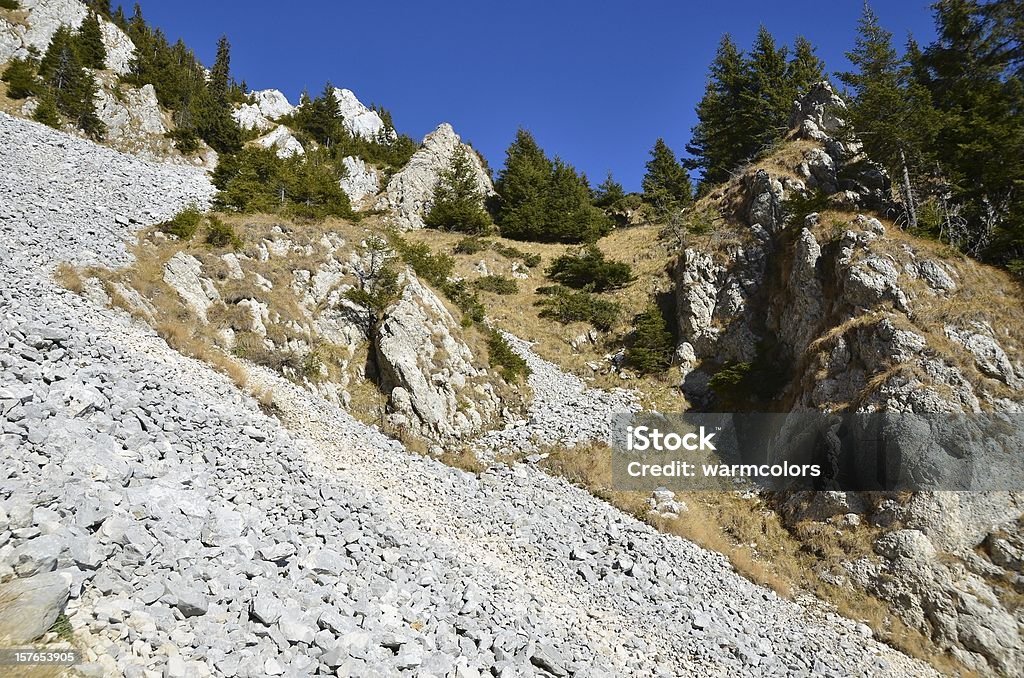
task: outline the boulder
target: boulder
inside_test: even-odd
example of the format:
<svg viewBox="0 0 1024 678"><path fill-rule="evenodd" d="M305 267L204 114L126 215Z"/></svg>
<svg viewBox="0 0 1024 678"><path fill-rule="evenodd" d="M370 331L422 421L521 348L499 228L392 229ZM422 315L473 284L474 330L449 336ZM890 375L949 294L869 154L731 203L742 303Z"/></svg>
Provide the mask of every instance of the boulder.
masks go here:
<svg viewBox="0 0 1024 678"><path fill-rule="evenodd" d="M255 143L265 148L276 148L277 156L281 158L286 158L305 154L305 150L301 144L290 129L282 125L277 127L269 133L257 139Z"/></svg>
<svg viewBox="0 0 1024 678"><path fill-rule="evenodd" d="M66 573L51 572L19 579L0 585L0 642L9 647L32 642L42 637L58 618L69 599L72 577Z"/></svg>
<svg viewBox="0 0 1024 678"><path fill-rule="evenodd" d="M375 208L391 211L397 226L403 229L416 229L425 227L423 219L431 204L434 190L440 174L446 170L450 163L457 147L461 144L467 152L475 170L477 187L481 194L488 196L494 193L492 181L475 151L467 145L463 144L451 125L444 123L425 137L420 149L413 155L408 164L389 181L384 192L375 203Z"/></svg>
<svg viewBox="0 0 1024 678"><path fill-rule="evenodd" d="M382 134L386 137L393 137L394 131L387 128L384 121L377 112L369 109L361 102L351 90L335 88L334 93L338 103L338 111L342 118L345 128L353 135L368 140L378 139Z"/></svg>
<svg viewBox="0 0 1024 678"><path fill-rule="evenodd" d="M383 390L390 395L390 406L396 424L408 423L416 433L435 440L462 439L481 431L499 415L500 401L489 373L474 364L473 354L463 338L459 324L436 294L420 282L410 269L401 276L404 288L401 298L386 313L376 334L375 349Z"/></svg>
<svg viewBox="0 0 1024 678"><path fill-rule="evenodd" d="M339 182L341 187L349 197L354 207L357 207L367 199L376 195L380 189L380 176L376 169L368 165L360 158L353 156L346 156L342 161L347 174Z"/></svg>
<svg viewBox="0 0 1024 678"><path fill-rule="evenodd" d="M201 262L194 257L183 252L178 252L165 263L163 277L164 282L176 291L183 303L191 309L204 323L207 319L207 312L213 303L221 301L220 294L210 279L203 277L203 270Z"/></svg>

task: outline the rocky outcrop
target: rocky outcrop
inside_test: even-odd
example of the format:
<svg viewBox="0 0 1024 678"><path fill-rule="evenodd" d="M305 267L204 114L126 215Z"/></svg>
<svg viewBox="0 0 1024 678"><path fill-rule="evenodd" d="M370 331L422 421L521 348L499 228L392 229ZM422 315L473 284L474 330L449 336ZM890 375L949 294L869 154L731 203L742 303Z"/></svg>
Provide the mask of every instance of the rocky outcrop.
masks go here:
<svg viewBox="0 0 1024 678"><path fill-rule="evenodd" d="M394 131L387 128L384 121L378 113L366 107L350 89L334 88L334 94L338 102L338 111L342 118L345 128L354 136L369 140L393 137Z"/></svg>
<svg viewBox="0 0 1024 678"><path fill-rule="evenodd" d="M492 425L500 416L501 400L488 372L480 366L463 338L459 324L435 293L422 284L410 269L403 274L404 289L398 302L388 309L375 336L375 354L381 374L381 387L389 396L391 425L400 430L411 427L414 433L435 441L464 440Z"/></svg>
<svg viewBox="0 0 1024 678"><path fill-rule="evenodd" d="M77 29L88 14L87 6L78 0L19 0L19 6L28 13L23 23L11 23L0 17L0 64L13 58L27 56L29 47L33 47L41 53L45 52L54 34L62 24ZM107 51L106 67L118 75L127 74L136 47L120 28L101 17L102 38Z"/></svg>
<svg viewBox="0 0 1024 678"><path fill-rule="evenodd" d="M277 124L273 121L294 112L295 107L291 105L286 96L278 90L273 89L250 92L251 103L241 105L232 113L235 119L243 129L263 131L272 129Z"/></svg>
<svg viewBox="0 0 1024 678"><path fill-rule="evenodd" d="M276 149L277 156L281 158L285 158L304 155L306 151L290 129L282 125L276 127L273 131L257 139L255 143L264 148L271 148Z"/></svg>
<svg viewBox="0 0 1024 678"><path fill-rule="evenodd" d="M493 183L473 148L463 143L450 124L444 123L424 138L421 148L414 154L406 166L391 178L384 191L375 204L376 209L390 210L396 225L403 229L418 229L424 227L424 215L429 210L435 187L439 177L450 164L456 148L461 145L466 151L475 169L477 186L482 195L487 196L494 194Z"/></svg>
<svg viewBox="0 0 1024 678"><path fill-rule="evenodd" d="M721 245L687 247L678 258L675 274L683 387L693 405L714 410L723 395L708 388L710 377L724 367L744 362L756 377L761 407L795 411L931 414L1024 411L1024 332L1019 307L1014 285L1001 274L969 261L944 259L938 247L893 234L878 218L848 210L887 205L891 189L885 174L864 157L859 143L845 130L843 102L823 83L794 106L794 137L804 143L795 174L803 179L758 168L714 194L726 221L741 224L732 232L719 234ZM1024 650L1021 622L1007 602L1006 592L1019 584L1019 573L996 562L1016 563L1012 556L982 557L986 544L1019 541L1022 494L1013 492L919 493L903 505L887 501L881 510L867 510L872 502L851 493L830 512L814 499L815 509L782 514L794 526L801 520L829 521L855 512L883 531L875 544L875 558L846 563L844 578L893 605L893 611L973 670L1018 675ZM947 459L936 443L925 474L931 479L989 473L1005 478L998 465L972 470L964 449ZM826 194L831 208L827 224L816 214L792 214L790 199L806 195L809 188ZM887 449L913 460L930 438L909 426ZM977 477L977 488L1006 487L988 478ZM973 447L986 450L994 438L985 434Z"/></svg>
<svg viewBox="0 0 1024 678"><path fill-rule="evenodd" d="M376 169L368 165L360 158L353 156L346 156L342 161L347 174L340 181L340 185L349 197L354 207L358 209L364 206L370 198L376 196L380 189L380 174Z"/></svg>

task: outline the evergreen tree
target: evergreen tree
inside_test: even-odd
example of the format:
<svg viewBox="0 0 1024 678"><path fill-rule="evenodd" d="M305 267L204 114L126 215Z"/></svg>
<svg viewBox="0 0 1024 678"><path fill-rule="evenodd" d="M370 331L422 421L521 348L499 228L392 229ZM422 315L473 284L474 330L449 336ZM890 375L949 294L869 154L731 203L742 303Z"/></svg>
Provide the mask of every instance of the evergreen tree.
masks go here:
<svg viewBox="0 0 1024 678"><path fill-rule="evenodd" d="M7 83L7 96L13 99L22 99L39 94L42 86L36 76L36 65L31 59L24 59L16 58L9 63L2 76L2 80Z"/></svg>
<svg viewBox="0 0 1024 678"><path fill-rule="evenodd" d="M38 103L32 117L36 121L54 128L60 129L61 125L61 118L54 97L49 91L45 91L40 95Z"/></svg>
<svg viewBox="0 0 1024 678"><path fill-rule="evenodd" d="M499 195L496 220L504 236L517 239L550 242L581 242L594 240L609 231L612 223L601 210L593 206L590 187L572 166L558 159L550 161L528 131L520 128L515 139L506 152L506 162L499 174L496 189Z"/></svg>
<svg viewBox="0 0 1024 678"><path fill-rule="evenodd" d="M545 218L544 211L544 197L551 180L553 166L530 133L520 127L515 139L506 152L505 165L499 173L495 188L499 196L497 216L496 220L504 236L524 240L541 240Z"/></svg>
<svg viewBox="0 0 1024 678"><path fill-rule="evenodd" d="M609 208L625 197L625 192L621 184L614 180L612 173L609 170L605 179L597 188L594 193L593 203L596 207L605 208Z"/></svg>
<svg viewBox="0 0 1024 678"><path fill-rule="evenodd" d="M881 27L873 10L865 2L863 14L858 25L858 36L853 50L846 55L857 71L839 73L840 80L849 87L851 96L850 117L854 130L860 131L866 152L872 159L885 165L899 179L907 225L913 229L917 228L916 199L912 179L913 170L923 162L932 138L934 116L927 91L920 85L910 81L910 70L898 55L892 44L892 35Z"/></svg>
<svg viewBox="0 0 1024 678"><path fill-rule="evenodd" d="M686 205L692 202L693 192L689 175L676 158L672 151L662 138L658 138L651 152L651 158L646 165L646 173L642 181L643 197L646 202L652 205L662 214Z"/></svg>
<svg viewBox="0 0 1024 678"><path fill-rule="evenodd" d="M626 362L634 369L642 373L653 373L663 371L670 365L674 347L673 337L661 311L657 306L652 304L634 318L633 344L626 350Z"/></svg>
<svg viewBox="0 0 1024 678"><path fill-rule="evenodd" d="M938 39L921 55L925 83L942 118L933 147L944 177L970 228L970 236L961 245L970 253L985 255L996 261L1024 260L1024 84L1018 58L1024 38L1020 32L1020 2L981 3L976 0L943 0L935 4Z"/></svg>
<svg viewBox="0 0 1024 678"><path fill-rule="evenodd" d="M40 63L39 72L41 78L52 94L56 108L90 136L94 138L101 138L106 130L95 112L94 99L96 88L95 80L89 72L83 68L76 54L74 36L66 26L61 26L55 33L47 50Z"/></svg>
<svg viewBox="0 0 1024 678"><path fill-rule="evenodd" d="M817 57L815 48L806 38L799 36L794 40L793 55L787 65L786 74L790 102L797 100L812 84L825 80L825 67L823 62Z"/></svg>
<svg viewBox="0 0 1024 678"><path fill-rule="evenodd" d="M82 23L76 36L76 49L82 64L86 67L99 70L106 68L107 53L103 40L103 36L98 16L95 12L90 11Z"/></svg>
<svg viewBox="0 0 1024 678"><path fill-rule="evenodd" d="M703 187L725 181L744 155L747 145L741 119L743 95L748 86L748 76L743 55L727 33L721 41L715 58L710 67L709 78L704 95L697 107L698 124L693 128L691 142L685 147L693 159L687 162L687 168L701 170Z"/></svg>
<svg viewBox="0 0 1024 678"><path fill-rule="evenodd" d="M205 88L200 91L193 104L193 112L196 128L201 137L213 148L221 153L234 152L241 148L241 130L232 115L233 109L230 98L230 46L226 36L222 36L218 42L217 55Z"/></svg>
<svg viewBox="0 0 1024 678"><path fill-rule="evenodd" d="M787 75L787 47L777 47L774 37L762 24L747 62L746 86L740 96L740 116L746 141L744 145L745 155L742 159L746 160L783 135L788 127L788 120L792 105L792 90Z"/></svg>
<svg viewBox="0 0 1024 678"><path fill-rule="evenodd" d="M456 148L448 168L440 176L434 190L432 205L425 219L426 226L433 228L476 234L485 233L491 226L490 217L483 208L483 195L478 186L475 169L471 160L464 148L460 145Z"/></svg>

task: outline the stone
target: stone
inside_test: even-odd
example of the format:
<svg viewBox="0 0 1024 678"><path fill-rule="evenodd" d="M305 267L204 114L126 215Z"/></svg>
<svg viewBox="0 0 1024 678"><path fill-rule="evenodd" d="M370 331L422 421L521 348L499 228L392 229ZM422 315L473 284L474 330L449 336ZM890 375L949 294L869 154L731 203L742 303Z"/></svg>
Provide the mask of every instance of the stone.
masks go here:
<svg viewBox="0 0 1024 678"><path fill-rule="evenodd" d="M49 572L22 578L0 585L0 638L12 647L38 640L51 627L63 610L69 599L72 576L66 573Z"/></svg>

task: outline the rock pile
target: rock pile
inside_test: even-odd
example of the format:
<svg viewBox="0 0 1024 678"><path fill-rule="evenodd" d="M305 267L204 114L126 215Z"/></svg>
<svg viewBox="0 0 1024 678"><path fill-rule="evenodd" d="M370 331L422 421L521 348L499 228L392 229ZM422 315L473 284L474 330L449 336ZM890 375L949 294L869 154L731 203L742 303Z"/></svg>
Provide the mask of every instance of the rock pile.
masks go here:
<svg viewBox="0 0 1024 678"><path fill-rule="evenodd" d="M128 259L123 243L136 224L152 223L209 194L207 179L197 172L150 164L0 115L0 250L0 573L17 601L45 589L46 607L33 636L63 604L86 655L85 675L243 676L310 675L756 675L787 674L929 675L927 668L869 639L851 622L790 603L734 574L722 557L656 532L584 493L528 467L492 471L478 478L415 455L321 399L267 371L253 368L254 386L271 386L288 431L206 366L177 354L145 327L58 287L48 276L57 260L118 264Z"/></svg>

